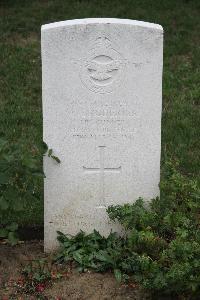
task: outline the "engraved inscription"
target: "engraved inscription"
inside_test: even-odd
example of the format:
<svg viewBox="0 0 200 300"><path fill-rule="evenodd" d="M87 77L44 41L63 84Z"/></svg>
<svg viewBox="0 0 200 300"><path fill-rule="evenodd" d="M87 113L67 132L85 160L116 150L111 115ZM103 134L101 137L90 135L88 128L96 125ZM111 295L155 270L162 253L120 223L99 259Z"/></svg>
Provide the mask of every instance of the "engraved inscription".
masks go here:
<svg viewBox="0 0 200 300"><path fill-rule="evenodd" d="M120 137L131 139L133 139L136 131L136 122L138 122L136 112L131 109L126 105L122 103L116 103L115 107L106 104L101 106L102 107L87 106L83 100L83 102L79 101L79 104L73 102L68 106L68 110L70 110L70 114L68 114L68 122L70 122L70 131L66 132L67 136L71 136L77 138L88 138L107 137L111 137L115 138Z"/></svg>
<svg viewBox="0 0 200 300"><path fill-rule="evenodd" d="M96 93L111 93L114 89L118 87L122 80L122 77L125 65L125 61L120 53L114 49L112 44L110 40L106 37L100 37L96 39L96 40L89 50L88 55L84 60L81 67L80 74L81 79L84 85L90 90Z"/></svg>
<svg viewBox="0 0 200 300"><path fill-rule="evenodd" d="M104 177L105 173L120 173L121 171L121 166L114 168L107 168L103 165L105 165L104 154L105 146L99 146L100 156L100 167L98 168L91 168L83 166L84 173L87 174L100 174L100 188L99 186L100 194L99 204L98 208L104 208L106 207L105 198L105 179Z"/></svg>

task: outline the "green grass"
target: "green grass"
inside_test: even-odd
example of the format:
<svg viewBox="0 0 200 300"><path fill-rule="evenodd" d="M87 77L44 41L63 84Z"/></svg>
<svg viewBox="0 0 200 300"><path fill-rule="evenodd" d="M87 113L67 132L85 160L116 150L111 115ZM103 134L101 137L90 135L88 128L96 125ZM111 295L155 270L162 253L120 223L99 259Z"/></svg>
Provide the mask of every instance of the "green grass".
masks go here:
<svg viewBox="0 0 200 300"><path fill-rule="evenodd" d="M0 51L0 132L4 132L9 140L18 141L24 145L24 151L38 151L42 136L41 81L40 34L40 26L43 24L67 19L93 17L106 17L127 18L147 21L161 24L164 28L165 33L164 56L163 96L162 143L162 160L172 157L180 159L180 165L183 172L200 179L200 83L199 63L200 57L200 23L199 19L200 11L200 1L172 0L134 0L78 0L37 0L33 1L7 0L1 1L0 14L0 34L1 38ZM22 224L41 224L43 220L43 194L41 185L41 199L33 203L27 203L26 211L22 215L12 216Z"/></svg>

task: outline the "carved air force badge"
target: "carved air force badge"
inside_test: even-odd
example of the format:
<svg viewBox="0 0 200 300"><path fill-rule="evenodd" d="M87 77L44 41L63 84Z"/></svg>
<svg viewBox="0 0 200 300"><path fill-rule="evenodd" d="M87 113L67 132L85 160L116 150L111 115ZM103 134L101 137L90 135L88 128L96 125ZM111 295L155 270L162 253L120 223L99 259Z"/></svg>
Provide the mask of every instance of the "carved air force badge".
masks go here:
<svg viewBox="0 0 200 300"><path fill-rule="evenodd" d="M122 75L124 71L125 62L122 56L118 51L114 49L112 43L108 38L104 37L99 37L93 44L89 49L88 54L86 58L81 67L81 71L80 76L83 83L87 88L96 93L109 93L116 89L120 84L122 79Z"/></svg>

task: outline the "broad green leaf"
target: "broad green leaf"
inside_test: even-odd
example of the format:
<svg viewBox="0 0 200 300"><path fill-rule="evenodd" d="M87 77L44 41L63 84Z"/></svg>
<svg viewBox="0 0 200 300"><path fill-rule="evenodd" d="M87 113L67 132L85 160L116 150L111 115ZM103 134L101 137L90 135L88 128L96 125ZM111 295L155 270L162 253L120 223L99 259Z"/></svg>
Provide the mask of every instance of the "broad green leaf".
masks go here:
<svg viewBox="0 0 200 300"><path fill-rule="evenodd" d="M57 234L60 235L65 236L61 231L57 231Z"/></svg>
<svg viewBox="0 0 200 300"><path fill-rule="evenodd" d="M42 145L43 155L47 152L48 148L48 146L43 140Z"/></svg>
<svg viewBox="0 0 200 300"><path fill-rule="evenodd" d="M53 159L58 163L61 163L60 159L57 157L53 155L50 157Z"/></svg>
<svg viewBox="0 0 200 300"><path fill-rule="evenodd" d="M100 252L96 254L97 259L99 259L101 261L108 263L113 264L113 260L109 254L105 251L101 250L103 251L98 251Z"/></svg>
<svg viewBox="0 0 200 300"><path fill-rule="evenodd" d="M115 269L114 272L115 277L118 282L121 282L122 280L122 274L120 270L119 269Z"/></svg>
<svg viewBox="0 0 200 300"><path fill-rule="evenodd" d="M73 257L78 263L82 264L82 256L80 252L77 251L73 253Z"/></svg>
<svg viewBox="0 0 200 300"><path fill-rule="evenodd" d="M53 152L52 148L51 150L50 148L48 151L48 157L51 157Z"/></svg>
<svg viewBox="0 0 200 300"><path fill-rule="evenodd" d="M88 236L90 236L95 239L98 240L102 239L102 237L98 231L94 229L94 231Z"/></svg>

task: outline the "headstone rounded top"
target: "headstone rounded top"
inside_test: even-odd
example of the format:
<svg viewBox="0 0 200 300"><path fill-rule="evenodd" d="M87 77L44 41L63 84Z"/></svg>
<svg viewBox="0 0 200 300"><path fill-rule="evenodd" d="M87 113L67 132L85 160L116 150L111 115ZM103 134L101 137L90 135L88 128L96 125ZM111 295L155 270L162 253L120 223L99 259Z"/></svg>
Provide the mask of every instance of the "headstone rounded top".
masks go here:
<svg viewBox="0 0 200 300"><path fill-rule="evenodd" d="M66 26L80 25L97 24L114 24L129 25L142 27L149 28L157 30L163 31L163 30L162 26L158 24L141 21L133 20L129 19L109 18L85 18L83 19L76 19L63 21L51 23L43 25L42 24L41 30L45 30L58 28Z"/></svg>

